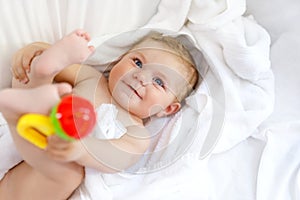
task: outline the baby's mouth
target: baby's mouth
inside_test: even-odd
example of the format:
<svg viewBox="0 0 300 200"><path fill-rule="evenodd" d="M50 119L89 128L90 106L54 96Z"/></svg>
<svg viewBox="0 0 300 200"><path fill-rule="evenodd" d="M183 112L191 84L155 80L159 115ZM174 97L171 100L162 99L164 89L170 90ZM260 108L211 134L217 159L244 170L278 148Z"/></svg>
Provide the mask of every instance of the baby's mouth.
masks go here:
<svg viewBox="0 0 300 200"><path fill-rule="evenodd" d="M141 99L143 99L141 95L140 97L140 95L136 89L129 84L124 81L122 82L127 85L134 93L136 96L137 96Z"/></svg>
<svg viewBox="0 0 300 200"><path fill-rule="evenodd" d="M136 89L129 85L128 85L139 98L142 99L142 98L139 94Z"/></svg>

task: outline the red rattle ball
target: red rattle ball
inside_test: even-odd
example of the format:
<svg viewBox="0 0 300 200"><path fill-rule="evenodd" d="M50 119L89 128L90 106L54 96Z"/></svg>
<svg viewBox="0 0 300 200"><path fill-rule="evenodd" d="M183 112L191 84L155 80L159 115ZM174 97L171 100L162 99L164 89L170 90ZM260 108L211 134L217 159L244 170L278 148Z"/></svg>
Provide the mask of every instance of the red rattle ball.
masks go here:
<svg viewBox="0 0 300 200"><path fill-rule="evenodd" d="M57 135L63 139L68 140L80 139L88 135L92 130L95 125L96 121L96 116L94 108L90 102L83 98L74 95L70 95L63 98L59 104L53 108L50 116L52 124L54 125L54 129Z"/></svg>
<svg viewBox="0 0 300 200"><path fill-rule="evenodd" d="M96 123L96 114L94 110L93 105L87 100L83 98L73 95L69 95L64 97L57 105L53 107L50 116L40 115L42 114L31 113L23 115L19 120L17 126L17 130L20 136L40 148L44 149L47 145L47 137L51 135L56 134L64 140L71 141L85 137L91 132L94 127Z"/></svg>

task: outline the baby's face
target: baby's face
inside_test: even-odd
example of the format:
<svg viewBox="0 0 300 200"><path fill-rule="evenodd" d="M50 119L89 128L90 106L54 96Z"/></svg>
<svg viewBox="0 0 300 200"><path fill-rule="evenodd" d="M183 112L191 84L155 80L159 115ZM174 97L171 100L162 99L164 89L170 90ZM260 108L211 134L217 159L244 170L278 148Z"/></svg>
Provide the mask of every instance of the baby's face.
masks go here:
<svg viewBox="0 0 300 200"><path fill-rule="evenodd" d="M182 87L187 83L181 72L182 66L177 56L173 54L162 45L157 42L148 41L142 43L136 48L125 55L122 58L113 68L110 73L109 80L109 88L115 101L121 105L125 109L139 118L143 119L156 114L165 109L172 103L176 101L176 96Z"/></svg>

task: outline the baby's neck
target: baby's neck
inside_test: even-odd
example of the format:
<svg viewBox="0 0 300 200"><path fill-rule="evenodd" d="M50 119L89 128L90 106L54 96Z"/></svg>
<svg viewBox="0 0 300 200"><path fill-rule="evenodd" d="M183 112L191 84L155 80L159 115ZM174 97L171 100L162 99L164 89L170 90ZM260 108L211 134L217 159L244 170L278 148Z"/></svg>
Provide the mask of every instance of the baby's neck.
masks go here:
<svg viewBox="0 0 300 200"><path fill-rule="evenodd" d="M130 113L129 111L125 109L121 106L113 99L112 99L111 103L117 107L118 111L118 113L117 118L122 122L124 126L137 125L144 125L143 121L144 120L135 115Z"/></svg>

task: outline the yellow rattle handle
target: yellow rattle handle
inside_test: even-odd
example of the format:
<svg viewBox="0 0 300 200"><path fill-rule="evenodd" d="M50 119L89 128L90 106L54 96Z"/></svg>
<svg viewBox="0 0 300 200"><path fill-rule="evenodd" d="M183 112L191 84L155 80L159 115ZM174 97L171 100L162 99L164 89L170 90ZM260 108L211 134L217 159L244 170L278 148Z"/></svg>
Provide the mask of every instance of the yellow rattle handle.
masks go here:
<svg viewBox="0 0 300 200"><path fill-rule="evenodd" d="M54 128L51 122L50 117L44 115L36 114L27 114L22 116L19 120L16 128L19 133L20 136L42 149L45 149L47 145L47 136L53 135L55 132L54 133Z"/></svg>

